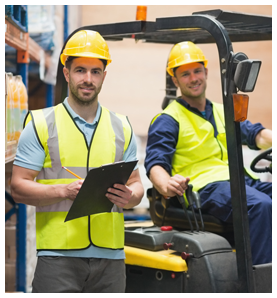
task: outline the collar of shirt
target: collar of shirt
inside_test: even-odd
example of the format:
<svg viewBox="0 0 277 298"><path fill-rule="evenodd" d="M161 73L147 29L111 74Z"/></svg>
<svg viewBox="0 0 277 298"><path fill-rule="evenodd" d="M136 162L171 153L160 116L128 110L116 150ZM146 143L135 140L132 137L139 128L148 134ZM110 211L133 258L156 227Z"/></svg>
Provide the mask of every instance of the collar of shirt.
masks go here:
<svg viewBox="0 0 277 298"><path fill-rule="evenodd" d="M190 111L196 114L205 119L211 123L214 129L214 136L216 137L218 134L217 128L216 126L214 117L213 112L213 106L212 102L207 99L206 100L206 104L205 109L206 117L196 108L192 107L184 100L180 97L178 97L177 100L177 102L184 106L186 108Z"/></svg>
<svg viewBox="0 0 277 298"><path fill-rule="evenodd" d="M98 101L98 105L96 115L94 120L93 123L88 123L73 110L70 106L68 102L67 98L65 98L64 102L63 102L72 117L73 117L74 121L78 120L82 122L83 122L88 125L95 125L99 120L101 112L101 106Z"/></svg>
<svg viewBox="0 0 277 298"><path fill-rule="evenodd" d="M186 108L190 111L196 114L202 116L200 117L204 117L203 114L196 108L192 107L184 100L180 97L178 97L177 100L177 102L184 106ZM210 100L206 99L206 104L205 109L206 117L205 117L207 120L211 119L212 115L213 108L212 103Z"/></svg>

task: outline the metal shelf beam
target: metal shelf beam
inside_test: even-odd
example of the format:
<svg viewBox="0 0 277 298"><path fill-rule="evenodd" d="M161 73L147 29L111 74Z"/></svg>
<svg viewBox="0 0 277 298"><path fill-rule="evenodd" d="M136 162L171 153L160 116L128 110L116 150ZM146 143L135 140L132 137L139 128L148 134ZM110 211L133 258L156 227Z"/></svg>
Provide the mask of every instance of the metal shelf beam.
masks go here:
<svg viewBox="0 0 277 298"><path fill-rule="evenodd" d="M29 37L29 33L23 32L14 25L10 23L8 19L5 19L5 43L19 51L23 51L28 52L29 58L34 61L38 63L40 63L41 59L41 53L45 53L43 49L31 38ZM46 54L45 55L45 67L47 68L49 67L50 59L50 55Z"/></svg>

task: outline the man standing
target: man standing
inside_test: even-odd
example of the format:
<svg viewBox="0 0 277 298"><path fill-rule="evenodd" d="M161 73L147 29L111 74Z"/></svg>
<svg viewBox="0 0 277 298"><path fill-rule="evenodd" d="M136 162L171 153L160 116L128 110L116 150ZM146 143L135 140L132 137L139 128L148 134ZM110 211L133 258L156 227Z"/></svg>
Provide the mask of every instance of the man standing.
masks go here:
<svg viewBox="0 0 277 298"><path fill-rule="evenodd" d="M225 222L232 222L232 211L226 137L223 105L208 100L205 95L208 73L207 60L200 48L191 42L181 42L173 47L169 55L167 71L171 76L176 87L180 88L181 96L175 100L160 114L153 119L149 128L145 164L147 174L156 189L165 197L172 197L176 195L183 195L189 181L193 186L193 190L199 192L203 210ZM271 263L272 259L272 184L260 181L247 172L245 177L251 244L253 264ZM263 127L260 123L253 124L247 121L241 123L242 143L254 150L271 148L272 144L272 131Z"/></svg>
<svg viewBox="0 0 277 298"><path fill-rule="evenodd" d="M91 168L123 160L128 161L136 160L136 144L132 129L126 117L112 112L100 105L98 97L106 75L105 68L111 61L107 43L97 31L82 30L73 35L68 41L60 58L64 67L63 72L69 87L69 95L64 102L53 107L29 112L20 140L13 168L11 186L12 196L16 202L36 206L36 236L38 260L33 282L33 292L125 292L124 235L124 223L123 208L131 208L139 204L144 192L137 166L125 185L117 184L107 190L107 198L114 204L111 212L97 214L64 222L67 213L84 181L76 179L61 167L65 166L84 179Z"/></svg>

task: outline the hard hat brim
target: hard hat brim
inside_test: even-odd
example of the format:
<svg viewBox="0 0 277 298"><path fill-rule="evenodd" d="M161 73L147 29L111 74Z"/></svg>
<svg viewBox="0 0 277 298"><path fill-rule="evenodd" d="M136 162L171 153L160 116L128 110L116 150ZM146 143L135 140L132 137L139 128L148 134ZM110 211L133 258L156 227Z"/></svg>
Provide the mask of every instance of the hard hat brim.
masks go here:
<svg viewBox="0 0 277 298"><path fill-rule="evenodd" d="M170 76L174 76L174 74L173 69L176 68L177 68L183 65L191 64L196 62L196 63L198 62L199 63L203 62L204 63L204 67L206 68L208 63L208 60L200 60L198 61L193 61L186 63L182 63L178 64L172 68L168 67L166 69L168 73Z"/></svg>
<svg viewBox="0 0 277 298"><path fill-rule="evenodd" d="M112 61L111 59L107 59L107 57L95 54L95 53L86 52L84 53L77 53L69 55L66 55L62 53L60 57L61 62L64 66L67 58L67 57L71 56L76 57L80 57L93 58L107 60L107 66Z"/></svg>

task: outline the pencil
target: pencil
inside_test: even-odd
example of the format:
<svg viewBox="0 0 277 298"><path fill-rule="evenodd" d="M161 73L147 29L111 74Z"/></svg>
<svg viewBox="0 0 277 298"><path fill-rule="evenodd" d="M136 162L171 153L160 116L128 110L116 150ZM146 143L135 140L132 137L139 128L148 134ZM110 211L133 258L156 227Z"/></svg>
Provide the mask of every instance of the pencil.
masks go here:
<svg viewBox="0 0 277 298"><path fill-rule="evenodd" d="M83 179L77 175L65 167L63 167L65 166L61 167L76 177L80 179Z"/></svg>

